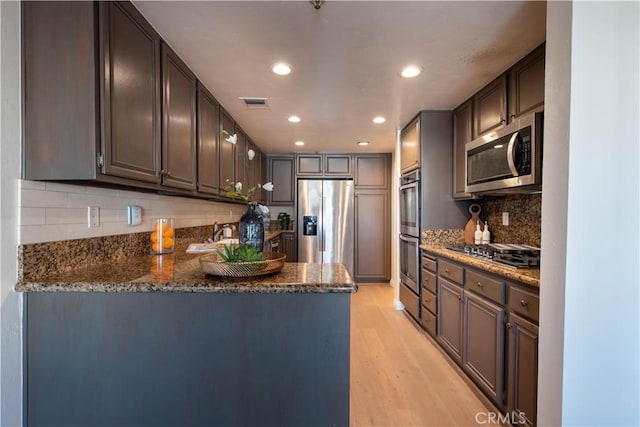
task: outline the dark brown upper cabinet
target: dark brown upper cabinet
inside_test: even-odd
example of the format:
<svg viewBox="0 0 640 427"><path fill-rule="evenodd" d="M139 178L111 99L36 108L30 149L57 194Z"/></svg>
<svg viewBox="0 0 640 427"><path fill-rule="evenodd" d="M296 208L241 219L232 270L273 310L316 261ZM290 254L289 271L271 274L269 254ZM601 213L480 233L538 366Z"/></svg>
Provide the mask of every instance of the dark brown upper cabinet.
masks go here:
<svg viewBox="0 0 640 427"><path fill-rule="evenodd" d="M288 156L267 156L268 166L268 173L267 180L272 182L274 186L273 191L268 193L267 203L271 205L290 206L294 204L295 193L294 188L294 157L290 155Z"/></svg>
<svg viewBox="0 0 640 427"><path fill-rule="evenodd" d="M465 192L466 178L466 156L465 145L472 140L473 130L473 105L472 100L469 100L453 111L453 154L454 158L453 167L453 197L459 199L470 198L472 194Z"/></svg>
<svg viewBox="0 0 640 427"><path fill-rule="evenodd" d="M198 192L209 195L215 195L219 194L220 188L218 145L219 145L219 105L214 98L204 86L198 83L198 118L197 123L198 145Z"/></svg>
<svg viewBox="0 0 640 427"><path fill-rule="evenodd" d="M237 138L235 127L235 123L232 117L222 108L220 108L220 121L219 125L220 129L219 138L219 154L220 186L222 188L230 182L235 182L235 144L231 142L234 137Z"/></svg>
<svg viewBox="0 0 640 427"><path fill-rule="evenodd" d="M243 183L243 187L247 190L252 187L248 184L247 161L247 136L245 132L236 125L236 130L237 140L234 148L235 154L235 182L239 182Z"/></svg>
<svg viewBox="0 0 640 427"><path fill-rule="evenodd" d="M506 124L507 114L507 79L506 74L503 74L490 83L473 96L474 119L474 138L482 135Z"/></svg>
<svg viewBox="0 0 640 427"><path fill-rule="evenodd" d="M110 2L25 2L23 16L24 81L25 91L23 178L38 180L92 180L125 184L131 179L140 187L159 188L161 157L161 114L160 37L130 3Z"/></svg>
<svg viewBox="0 0 640 427"><path fill-rule="evenodd" d="M542 110L544 104L545 56L545 43L537 48L517 63L508 71L509 93L508 99L509 111L509 122L522 115L536 111Z"/></svg>
<svg viewBox="0 0 640 427"><path fill-rule="evenodd" d="M196 77L172 50L163 42L162 47L163 79L163 123L162 146L162 168L161 173L163 185L190 190L196 190Z"/></svg>
<svg viewBox="0 0 640 427"><path fill-rule="evenodd" d="M390 154L356 154L354 157L355 170L354 177L355 190L380 189L390 189L391 161Z"/></svg>
<svg viewBox="0 0 640 427"><path fill-rule="evenodd" d="M420 143L420 122L419 117L416 117L402 129L400 139L401 139L400 154L401 173L406 173L411 171L420 167Z"/></svg>
<svg viewBox="0 0 640 427"><path fill-rule="evenodd" d="M324 154L324 176L352 176L352 156L347 154Z"/></svg>
<svg viewBox="0 0 640 427"><path fill-rule="evenodd" d="M331 177L352 177L352 156L349 154L335 154L328 153L324 154L298 154L295 156L296 162L296 175L304 177L308 176L311 177L315 176L320 177L324 176Z"/></svg>

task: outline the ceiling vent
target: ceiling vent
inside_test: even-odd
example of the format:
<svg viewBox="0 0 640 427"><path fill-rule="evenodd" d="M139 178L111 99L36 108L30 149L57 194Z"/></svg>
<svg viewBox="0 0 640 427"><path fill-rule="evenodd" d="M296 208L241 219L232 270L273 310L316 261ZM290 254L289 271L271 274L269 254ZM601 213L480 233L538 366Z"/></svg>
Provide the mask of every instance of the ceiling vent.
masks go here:
<svg viewBox="0 0 640 427"><path fill-rule="evenodd" d="M257 97L239 97L239 99L243 101L248 109L269 109L269 104L268 106L267 98Z"/></svg>

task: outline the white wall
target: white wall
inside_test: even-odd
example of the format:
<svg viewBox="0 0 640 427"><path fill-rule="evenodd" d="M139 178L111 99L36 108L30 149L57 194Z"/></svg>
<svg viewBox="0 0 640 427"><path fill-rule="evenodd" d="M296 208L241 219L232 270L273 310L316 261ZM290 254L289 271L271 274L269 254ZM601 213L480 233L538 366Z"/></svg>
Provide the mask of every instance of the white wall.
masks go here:
<svg viewBox="0 0 640 427"><path fill-rule="evenodd" d="M247 207L241 204L219 203L198 199L167 196L150 193L47 182L29 181L20 180L18 184L20 191L20 208L19 243L24 244L133 233L152 230L154 219L160 217L173 217L175 227L179 228L212 224L216 221L221 222L237 221ZM127 226L126 205L137 205L142 207L142 224L135 226ZM87 206L98 206L100 210L100 226L93 228L87 226Z"/></svg>
<svg viewBox="0 0 640 427"><path fill-rule="evenodd" d="M21 319L22 303L21 295L12 291L16 280L17 248L17 224L18 220L17 207L18 196L17 181L19 175L21 130L20 99L20 42L19 37L20 3L16 2L0 1L0 166L0 328L0 338L1 342L0 359L0 425L9 427L22 425L22 323Z"/></svg>
<svg viewBox="0 0 640 427"><path fill-rule="evenodd" d="M541 285L542 297L540 337L540 368L539 413L541 425L640 425L640 307L639 187L640 96L639 89L640 63L640 4L636 2L574 2L568 7L550 2L548 8L548 35L547 44L552 62L570 67L570 82L566 82L566 75L551 68L546 82L559 90L562 104L569 98L569 116L568 129L558 122L545 131L545 168L542 210L542 240L543 252ZM559 53L566 49L566 43L559 40L558 35L566 32L570 28L570 61L559 59ZM561 403L550 402L561 393ZM566 214L561 213L565 193ZM554 301L553 297L564 298L564 304ZM550 118L548 107L545 116L553 121L561 117ZM546 179L551 176L564 181Z"/></svg>

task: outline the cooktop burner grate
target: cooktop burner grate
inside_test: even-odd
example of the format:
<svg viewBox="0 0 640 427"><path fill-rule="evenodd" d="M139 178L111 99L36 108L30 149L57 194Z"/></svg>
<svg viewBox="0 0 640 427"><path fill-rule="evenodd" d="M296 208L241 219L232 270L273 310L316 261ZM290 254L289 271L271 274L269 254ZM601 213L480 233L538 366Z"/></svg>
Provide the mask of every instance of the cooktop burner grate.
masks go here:
<svg viewBox="0 0 640 427"><path fill-rule="evenodd" d="M499 244L494 244L476 245L456 244L447 246L446 249L462 253L478 258L496 262L508 266L516 268L539 268L540 264L540 249L532 246L519 244Z"/></svg>

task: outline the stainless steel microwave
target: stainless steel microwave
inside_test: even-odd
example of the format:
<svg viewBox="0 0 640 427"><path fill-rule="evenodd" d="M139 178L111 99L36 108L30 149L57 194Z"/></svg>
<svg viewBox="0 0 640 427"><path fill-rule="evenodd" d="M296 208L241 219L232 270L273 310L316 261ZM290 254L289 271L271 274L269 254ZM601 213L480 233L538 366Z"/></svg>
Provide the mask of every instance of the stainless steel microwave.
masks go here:
<svg viewBox="0 0 640 427"><path fill-rule="evenodd" d="M466 191L470 193L528 193L542 191L542 132L543 112L537 112L517 119L498 130L482 136L473 141L466 144Z"/></svg>

